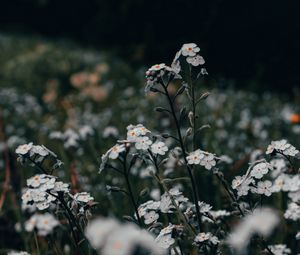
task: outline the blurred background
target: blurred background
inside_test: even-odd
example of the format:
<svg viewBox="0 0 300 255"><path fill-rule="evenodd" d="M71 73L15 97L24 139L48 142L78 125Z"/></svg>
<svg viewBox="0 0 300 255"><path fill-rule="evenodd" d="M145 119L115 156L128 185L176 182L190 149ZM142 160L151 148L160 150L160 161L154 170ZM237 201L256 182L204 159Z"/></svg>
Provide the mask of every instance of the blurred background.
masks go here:
<svg viewBox="0 0 300 255"><path fill-rule="evenodd" d="M225 86L232 85L253 90L266 90L270 89L288 93L299 86L300 79L298 73L300 54L298 49L300 42L299 4L295 1L287 0L264 1L212 0L208 1L198 0L146 1L137 0L2 0L0 4L0 34L23 36L27 38L41 38L49 40L66 40L81 47L108 51L123 59L134 68L155 63L160 60L164 62L170 62L175 52L184 42L195 42L199 44L206 59L211 78L216 80L219 86Z"/></svg>

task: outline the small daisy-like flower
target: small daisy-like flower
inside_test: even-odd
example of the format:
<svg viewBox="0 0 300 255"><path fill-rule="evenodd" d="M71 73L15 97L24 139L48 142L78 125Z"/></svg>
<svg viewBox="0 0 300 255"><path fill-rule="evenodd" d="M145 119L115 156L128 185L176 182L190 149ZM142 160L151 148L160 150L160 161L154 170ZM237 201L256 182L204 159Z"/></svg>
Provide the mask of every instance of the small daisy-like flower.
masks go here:
<svg viewBox="0 0 300 255"><path fill-rule="evenodd" d="M125 146L124 144L118 145L118 144L114 146L109 150L108 158L109 157L111 159L115 159L119 157L119 154L125 151Z"/></svg>
<svg viewBox="0 0 300 255"><path fill-rule="evenodd" d="M143 137L139 137L136 139L135 148L138 150L145 150L149 149L149 148L152 143L152 141L148 138L150 137L144 136Z"/></svg>
<svg viewBox="0 0 300 255"><path fill-rule="evenodd" d="M210 233L211 232L206 233L202 232L203 233L200 233L195 237L194 242L198 245L204 242L208 241L215 245L219 243L219 242L218 238Z"/></svg>
<svg viewBox="0 0 300 255"><path fill-rule="evenodd" d="M29 153L29 152L32 148L33 147L33 143L31 143L27 144L20 145L16 148L15 152L20 155L24 155L28 153Z"/></svg>
<svg viewBox="0 0 300 255"><path fill-rule="evenodd" d="M27 186L33 187L34 188L38 187L42 184L48 181L48 178L44 178L47 176L44 174L40 174L42 175L35 175L35 176L28 179L27 180Z"/></svg>
<svg viewBox="0 0 300 255"><path fill-rule="evenodd" d="M165 154L168 150L168 148L164 142L156 142L152 144L151 147L151 151L155 154L165 155Z"/></svg>
<svg viewBox="0 0 300 255"><path fill-rule="evenodd" d="M187 43L189 44L184 44L181 49L181 52L183 56L188 56L192 57L196 55L200 50L200 48L194 43Z"/></svg>
<svg viewBox="0 0 300 255"><path fill-rule="evenodd" d="M287 219L292 219L290 220L296 221L300 219L300 206L296 203L293 202L288 204L288 208L284 214L284 217Z"/></svg>
<svg viewBox="0 0 300 255"><path fill-rule="evenodd" d="M211 170L216 164L215 158L213 154L207 153L204 158L200 161L200 165L204 166L207 170Z"/></svg>
<svg viewBox="0 0 300 255"><path fill-rule="evenodd" d="M144 216L144 223L147 225L151 224L155 222L156 222L159 217L159 216L155 211L151 211L147 213Z"/></svg>
<svg viewBox="0 0 300 255"><path fill-rule="evenodd" d="M272 182L268 180L264 181L261 181L257 183L257 188L255 190L257 194L262 194L266 196L271 196L272 192Z"/></svg>
<svg viewBox="0 0 300 255"><path fill-rule="evenodd" d="M204 65L205 61L203 57L199 55L198 55L191 57L187 57L186 60L188 63L194 66Z"/></svg>
<svg viewBox="0 0 300 255"><path fill-rule="evenodd" d="M272 169L271 165L265 162L261 162L261 163L256 164L251 171L251 176L257 178L257 179L261 179L265 174L267 174L270 169Z"/></svg>
<svg viewBox="0 0 300 255"><path fill-rule="evenodd" d="M36 154L41 156L44 157L48 155L49 155L49 151L43 146L38 145L34 145L31 150L32 155L33 154Z"/></svg>
<svg viewBox="0 0 300 255"><path fill-rule="evenodd" d="M82 202L87 203L94 200L95 199L91 196L90 195L89 193L85 192L79 192L81 193L77 193L74 195L74 199L79 202Z"/></svg>
<svg viewBox="0 0 300 255"><path fill-rule="evenodd" d="M187 158L188 164L200 164L200 162L204 157L204 155L200 149L199 149L195 151L190 153L188 157L187 155Z"/></svg>

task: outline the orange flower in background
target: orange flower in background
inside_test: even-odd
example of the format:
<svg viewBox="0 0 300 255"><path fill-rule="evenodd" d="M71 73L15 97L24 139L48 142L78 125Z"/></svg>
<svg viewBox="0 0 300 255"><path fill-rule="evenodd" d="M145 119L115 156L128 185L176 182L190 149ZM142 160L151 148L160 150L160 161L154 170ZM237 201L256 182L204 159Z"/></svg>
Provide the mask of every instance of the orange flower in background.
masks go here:
<svg viewBox="0 0 300 255"><path fill-rule="evenodd" d="M292 114L291 117L291 121L293 124L297 124L300 123L300 114Z"/></svg>

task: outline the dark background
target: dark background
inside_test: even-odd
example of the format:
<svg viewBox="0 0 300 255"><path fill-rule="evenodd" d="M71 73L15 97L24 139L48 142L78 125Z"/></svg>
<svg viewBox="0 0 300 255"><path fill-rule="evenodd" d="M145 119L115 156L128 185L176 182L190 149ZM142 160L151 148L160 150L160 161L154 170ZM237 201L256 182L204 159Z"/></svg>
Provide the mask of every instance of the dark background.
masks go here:
<svg viewBox="0 0 300 255"><path fill-rule="evenodd" d="M105 49L112 50L135 65L147 65L159 62L170 62L176 50L185 42L197 42L201 47L203 55L206 59L209 72L216 80L232 81L240 87L256 89L264 89L291 92L293 87L300 87L299 69L300 49L300 33L299 5L297 1L261 0L244 1L238 0L175 0L169 1L121 0L0 0L0 32L5 32L29 35L39 35L51 39L69 39L85 47L92 47L101 50Z"/></svg>

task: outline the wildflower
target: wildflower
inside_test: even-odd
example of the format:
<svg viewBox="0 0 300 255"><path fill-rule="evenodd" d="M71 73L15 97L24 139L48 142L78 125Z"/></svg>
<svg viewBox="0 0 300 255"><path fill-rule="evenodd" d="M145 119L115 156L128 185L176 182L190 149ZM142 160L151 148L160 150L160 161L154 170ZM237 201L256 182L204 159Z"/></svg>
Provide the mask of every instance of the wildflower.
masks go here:
<svg viewBox="0 0 300 255"><path fill-rule="evenodd" d="M291 249L287 248L285 244L277 244L275 245L270 245L268 246L271 251L272 251L274 255L286 255L291 254Z"/></svg>
<svg viewBox="0 0 300 255"><path fill-rule="evenodd" d="M261 179L263 176L264 175L268 173L269 169L271 169L271 168L270 164L269 164L265 162L261 162L261 163L256 164L251 171L250 175L253 177L255 177L257 179Z"/></svg>
<svg viewBox="0 0 300 255"><path fill-rule="evenodd" d="M44 213L46 214L33 214L29 220L25 222L25 229L27 232L31 232L35 229L37 229L37 231L38 235L43 236L44 236L48 235L52 233L55 227L59 225L59 223L52 214L48 213Z"/></svg>
<svg viewBox="0 0 300 255"><path fill-rule="evenodd" d="M32 145L31 152L33 154L38 154L40 156L44 157L48 155L49 155L49 151L43 146L38 145L34 145L33 147Z"/></svg>
<svg viewBox="0 0 300 255"><path fill-rule="evenodd" d="M155 154L165 155L165 154L168 150L168 148L164 142L156 142L152 144L151 147L151 151Z"/></svg>
<svg viewBox="0 0 300 255"><path fill-rule="evenodd" d="M118 158L120 153L124 152L126 149L124 144L118 145L118 144L114 146L109 150L108 158L109 157L110 159L114 159Z"/></svg>
<svg viewBox="0 0 300 255"><path fill-rule="evenodd" d="M160 255L164 254L164 250L157 246L153 237L151 234L144 230L141 230L136 226L132 224L120 224L114 220L110 219L106 220L101 218L95 220L91 222L86 229L86 235L92 245L96 249L104 255L129 255L133 253L138 246L148 251L153 254Z"/></svg>
<svg viewBox="0 0 300 255"><path fill-rule="evenodd" d="M24 251L10 251L6 254L9 255L30 255L28 252Z"/></svg>
<svg viewBox="0 0 300 255"><path fill-rule="evenodd" d="M146 135L148 133L150 133L150 131L141 124L139 124L135 126L133 125L129 125L127 128L127 140L130 142L136 142L138 137Z"/></svg>
<svg viewBox="0 0 300 255"><path fill-rule="evenodd" d="M278 152L283 154L287 156L292 156L292 157L296 156L299 152L295 147L288 143L287 142L286 140L280 140L278 141L272 141L270 145L269 145L267 149L266 154L270 154L274 152Z"/></svg>
<svg viewBox="0 0 300 255"><path fill-rule="evenodd" d="M144 221L146 225L152 224L152 223L156 222L159 217L159 216L155 211L151 211L147 213L144 216Z"/></svg>
<svg viewBox="0 0 300 255"><path fill-rule="evenodd" d="M79 202L87 203L94 200L94 198L92 196L91 197L89 193L85 192L79 192L81 193L77 193L74 195L74 199Z"/></svg>
<svg viewBox="0 0 300 255"><path fill-rule="evenodd" d="M254 180L251 178L246 178L245 174L244 176L237 176L232 182L232 188L237 190L238 197L239 196L246 196L248 193L250 189L250 185L253 184Z"/></svg>
<svg viewBox="0 0 300 255"><path fill-rule="evenodd" d="M288 204L288 208L284 214L284 217L287 219L292 219L290 220L296 221L300 219L300 206L296 203L293 202Z"/></svg>
<svg viewBox="0 0 300 255"><path fill-rule="evenodd" d="M150 137L144 136L140 137L139 136L136 140L135 146L137 150L145 150L149 149L149 147L152 143L152 141L148 138Z"/></svg>
<svg viewBox="0 0 300 255"><path fill-rule="evenodd" d="M204 202L202 202L198 201L199 206L200 210L200 213L204 213L202 214L206 213L210 212L210 211L212 208L212 206Z"/></svg>
<svg viewBox="0 0 300 255"><path fill-rule="evenodd" d="M203 65L205 62L204 58L202 56L198 55L191 57L187 57L186 60L188 63L194 66L196 66Z"/></svg>
<svg viewBox="0 0 300 255"><path fill-rule="evenodd" d="M230 246L239 252L243 251L246 247L254 234L262 235L263 237L267 237L271 233L274 228L279 222L279 218L277 214L273 210L266 208L258 209L253 212L254 213L249 214L242 219L241 223L238 224L233 231L229 236L227 240Z"/></svg>
<svg viewBox="0 0 300 255"><path fill-rule="evenodd" d="M283 190L283 188L287 179L286 175L282 174L278 176L275 180L272 187L272 192L278 192L282 190Z"/></svg>
<svg viewBox="0 0 300 255"><path fill-rule="evenodd" d="M187 43L189 44L184 44L181 49L181 54L184 56L188 56L192 57L196 55L200 50L200 48L194 43Z"/></svg>
<svg viewBox="0 0 300 255"><path fill-rule="evenodd" d="M173 225L169 225L161 230L159 234L156 238L155 241L159 247L164 248L162 249L167 249L172 245L175 243L175 239L172 236L172 234L174 227Z"/></svg>
<svg viewBox="0 0 300 255"><path fill-rule="evenodd" d="M15 151L17 155L18 154L21 155L25 155L32 149L33 145L33 143L28 143L30 144L26 144L20 145L18 146Z"/></svg>
<svg viewBox="0 0 300 255"><path fill-rule="evenodd" d="M215 245L219 243L219 241L217 237L213 235L209 232L205 233L203 232L201 233L200 233L195 237L194 242L198 245L199 245L204 242L210 242Z"/></svg>
<svg viewBox="0 0 300 255"><path fill-rule="evenodd" d="M268 180L264 181L261 181L257 183L257 188L255 190L257 194L262 194L266 196L271 196L272 192L272 182Z"/></svg>
<svg viewBox="0 0 300 255"><path fill-rule="evenodd" d="M35 175L35 176L28 179L27 180L27 186L30 186L34 188L38 187L45 183L51 179L52 179L52 177L44 174L40 174L42 175Z"/></svg>
<svg viewBox="0 0 300 255"><path fill-rule="evenodd" d="M193 152L189 154L191 155L187 156L187 158L188 164L200 164L200 162L204 157L204 155L200 149L197 150Z"/></svg>
<svg viewBox="0 0 300 255"><path fill-rule="evenodd" d="M119 132L117 128L112 126L108 126L110 127L106 127L103 132L102 134L104 138L106 138L110 136L117 137L119 134Z"/></svg>

